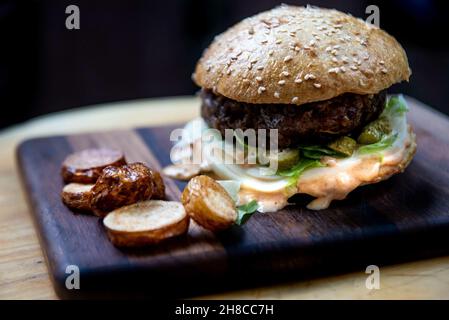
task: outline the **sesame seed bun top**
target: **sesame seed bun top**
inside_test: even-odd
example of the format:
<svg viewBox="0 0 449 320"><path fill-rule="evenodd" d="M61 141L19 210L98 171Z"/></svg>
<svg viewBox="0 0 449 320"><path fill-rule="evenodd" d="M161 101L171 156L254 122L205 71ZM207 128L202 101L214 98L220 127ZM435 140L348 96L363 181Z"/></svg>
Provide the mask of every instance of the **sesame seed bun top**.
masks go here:
<svg viewBox="0 0 449 320"><path fill-rule="evenodd" d="M312 7L300 7L283 5L269 11L247 18L216 37L197 64L193 79L200 86L237 101L257 104L270 103L295 104L300 105L305 103L330 99L347 92L359 94L374 94L398 82L409 79L411 73L405 52L399 43L391 36L382 30L361 20L335 10Z"/></svg>

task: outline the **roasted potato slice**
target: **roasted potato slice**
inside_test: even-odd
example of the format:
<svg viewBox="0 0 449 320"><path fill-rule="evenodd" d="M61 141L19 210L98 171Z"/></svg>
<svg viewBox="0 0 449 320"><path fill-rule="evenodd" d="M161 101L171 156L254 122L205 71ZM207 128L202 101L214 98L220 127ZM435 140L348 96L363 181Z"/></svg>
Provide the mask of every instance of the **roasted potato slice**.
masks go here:
<svg viewBox="0 0 449 320"><path fill-rule="evenodd" d="M194 164L174 164L166 167L162 169L163 174L171 178L181 180L187 181L192 178L200 174L201 170L201 169L200 165Z"/></svg>
<svg viewBox="0 0 449 320"><path fill-rule="evenodd" d="M153 196L154 188L154 184L152 179L153 175L150 169L145 165L141 163L135 163L118 167L109 166L105 168L92 189L91 208L96 215L103 217L108 213L114 209L148 199Z"/></svg>
<svg viewBox="0 0 449 320"><path fill-rule="evenodd" d="M93 184L88 184L70 183L65 186L62 191L61 196L63 201L69 208L86 211L90 211L90 203L92 192Z"/></svg>
<svg viewBox="0 0 449 320"><path fill-rule="evenodd" d="M188 231L189 222L189 218L180 202L155 200L149 200L140 202L117 209L111 212L104 218L103 223L107 230L109 238L113 244L119 247L129 247L142 246L157 243L163 240L184 234Z"/></svg>
<svg viewBox="0 0 449 320"><path fill-rule="evenodd" d="M214 231L218 231L229 227L234 224L237 218L237 212L235 204L231 197L221 185L213 179L204 175L200 175L190 180L182 194L182 202L186 210L187 214L199 224L207 229Z"/></svg>
<svg viewBox="0 0 449 320"><path fill-rule="evenodd" d="M120 150L101 148L96 149L88 149L68 155L63 163L61 172L63 179L66 183L72 182L90 184L95 182L101 174L103 169L108 166L118 166L126 164L124 155Z"/></svg>
<svg viewBox="0 0 449 320"><path fill-rule="evenodd" d="M157 199L161 200L165 199L165 185L163 179L161 175L158 171L152 170L150 170L151 174L151 178L153 182L153 194L151 198L153 199Z"/></svg>

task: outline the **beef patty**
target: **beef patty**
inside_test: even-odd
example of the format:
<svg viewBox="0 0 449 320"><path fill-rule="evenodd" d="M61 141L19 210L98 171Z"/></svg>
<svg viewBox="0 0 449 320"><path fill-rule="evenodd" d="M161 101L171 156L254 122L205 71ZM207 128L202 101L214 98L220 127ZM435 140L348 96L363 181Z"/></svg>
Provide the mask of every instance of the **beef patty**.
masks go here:
<svg viewBox="0 0 449 320"><path fill-rule="evenodd" d="M278 144L279 148L288 148L304 143L320 143L327 142L340 136L357 132L368 123L378 118L385 106L386 98L386 90L382 91L378 94L362 95L347 93L328 100L299 105L285 104L255 104L239 102L214 93L210 90L203 89L200 95L202 100L201 115L209 127L217 129L224 135L226 129L278 129L279 140Z"/></svg>

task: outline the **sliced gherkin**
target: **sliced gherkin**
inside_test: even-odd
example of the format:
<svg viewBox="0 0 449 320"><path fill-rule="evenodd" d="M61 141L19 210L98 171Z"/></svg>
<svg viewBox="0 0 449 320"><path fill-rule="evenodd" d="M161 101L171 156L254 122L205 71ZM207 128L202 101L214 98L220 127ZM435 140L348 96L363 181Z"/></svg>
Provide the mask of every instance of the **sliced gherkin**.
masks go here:
<svg viewBox="0 0 449 320"><path fill-rule="evenodd" d="M358 137L357 142L361 144L371 144L379 142L385 134L391 133L391 127L388 119L382 117L372 122L366 126Z"/></svg>
<svg viewBox="0 0 449 320"><path fill-rule="evenodd" d="M290 168L296 164L299 160L300 156L299 150L297 149L284 149L284 150L276 152L270 153L269 158L270 162L273 161L277 162L278 166L278 170L284 170Z"/></svg>
<svg viewBox="0 0 449 320"><path fill-rule="evenodd" d="M329 148L346 156L351 156L355 150L357 146L357 142L353 139L347 136L343 136L332 142L332 143L328 144L328 148Z"/></svg>

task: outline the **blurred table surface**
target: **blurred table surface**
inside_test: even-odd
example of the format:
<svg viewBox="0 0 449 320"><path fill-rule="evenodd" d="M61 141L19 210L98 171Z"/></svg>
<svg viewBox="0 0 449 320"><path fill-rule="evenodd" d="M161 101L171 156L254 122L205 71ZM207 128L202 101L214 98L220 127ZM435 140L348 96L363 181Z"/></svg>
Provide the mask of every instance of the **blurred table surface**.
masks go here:
<svg viewBox="0 0 449 320"><path fill-rule="evenodd" d="M199 102L195 97L179 97L175 98L154 99L130 101L80 108L44 116L0 131L0 299L57 299L49 277L44 259L20 183L15 162L15 148L20 141L32 137L106 130L111 129L181 123L198 116ZM366 289L365 282L368 275L362 270L352 273L304 281L287 283L266 287L229 292L206 296L200 298L257 299L414 299L449 299L449 256L396 265L380 267L381 287L377 290Z"/></svg>

